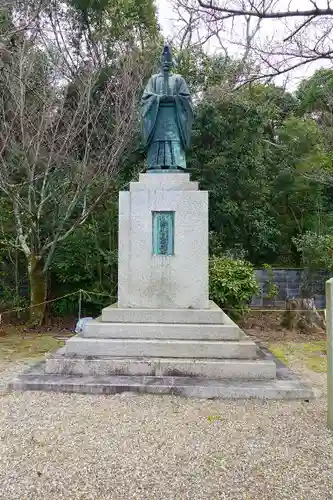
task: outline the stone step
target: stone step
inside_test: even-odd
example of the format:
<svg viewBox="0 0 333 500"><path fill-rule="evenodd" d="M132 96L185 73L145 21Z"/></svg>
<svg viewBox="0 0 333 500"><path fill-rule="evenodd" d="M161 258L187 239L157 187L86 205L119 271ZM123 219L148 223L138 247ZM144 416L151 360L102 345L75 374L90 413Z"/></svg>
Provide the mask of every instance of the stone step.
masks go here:
<svg viewBox="0 0 333 500"><path fill-rule="evenodd" d="M181 340L139 339L92 339L75 336L67 341L63 349L65 354L69 355L74 354L78 356L99 356L103 355L117 357L139 357L196 358L235 359L255 359L257 352L256 344L252 340L229 341L213 341Z"/></svg>
<svg viewBox="0 0 333 500"><path fill-rule="evenodd" d="M168 190L177 191L188 191L186 190L194 191L198 191L198 182L190 180L189 174L185 173L176 173L174 175L167 172L165 173L158 173L158 179L155 173L153 174L139 174L139 182L134 182L136 181L130 183L130 191L134 192L151 190L156 191L160 190L165 191L170 191Z"/></svg>
<svg viewBox="0 0 333 500"><path fill-rule="evenodd" d="M234 325L233 321L211 300L209 309L150 309L128 308L120 308L115 304L107 307L102 310L101 321L105 322L126 323L161 323L180 324L184 323L195 324L229 324Z"/></svg>
<svg viewBox="0 0 333 500"><path fill-rule="evenodd" d="M163 186L163 191L198 191L198 182L194 181L183 181L177 185L171 185L173 184ZM130 182L130 192L134 192L150 190L156 191L159 187L161 190L161 184L153 185L148 185L141 182Z"/></svg>
<svg viewBox="0 0 333 500"><path fill-rule="evenodd" d="M134 358L115 358L103 356L92 359L89 357L70 357L62 356L57 353L46 359L45 372L49 374L90 376L129 375L168 376L197 376L206 378L229 379L268 380L276 377L276 366L273 360L220 360L212 359L196 360L177 358L148 358L144 359Z"/></svg>
<svg viewBox="0 0 333 500"><path fill-rule="evenodd" d="M80 336L86 338L108 338L112 339L125 338L150 339L168 339L191 340L239 340L245 337L241 329L236 325L206 324L193 324L147 323L116 323L104 322L97 320L93 320L86 323Z"/></svg>
<svg viewBox="0 0 333 500"><path fill-rule="evenodd" d="M29 370L8 384L8 390L52 391L59 392L112 395L125 392L160 394L167 394L188 397L211 399L219 398L224 399L242 399L253 398L265 400L294 399L308 400L314 397L313 391L299 380L295 379L283 380L277 379L265 381L255 380L215 380L202 378L180 377L116 376L101 377L95 376L80 377L74 376L46 375L41 367L39 371Z"/></svg>

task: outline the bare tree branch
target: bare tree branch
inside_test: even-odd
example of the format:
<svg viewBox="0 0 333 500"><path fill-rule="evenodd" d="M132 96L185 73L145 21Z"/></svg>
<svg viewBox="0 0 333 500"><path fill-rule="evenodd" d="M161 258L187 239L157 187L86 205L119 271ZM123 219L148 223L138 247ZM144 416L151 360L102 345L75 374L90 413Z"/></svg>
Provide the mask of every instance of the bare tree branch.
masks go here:
<svg viewBox="0 0 333 500"><path fill-rule="evenodd" d="M261 7L256 7L252 3L253 9L248 9L244 8L240 9L229 7L227 1L224 7L212 2L212 0L208 3L202 0L197 0L199 5L204 9L210 10L223 13L234 16L244 16L257 17L263 19L277 19L291 17L304 17L313 16L317 17L322 16L329 16L333 15L333 8L329 7L325 8L326 9L318 8L315 3L313 9L276 11L267 10L266 11L264 1Z"/></svg>
<svg viewBox="0 0 333 500"><path fill-rule="evenodd" d="M58 82L59 75L53 66L55 60L49 59L46 52L30 46L27 40L23 40L0 75L0 109L3 119L0 125L0 195L4 196L12 203L19 245L27 258L34 255L43 260L43 273L47 272L57 245L68 237L79 225L83 224L95 208L114 187L115 180L121 166L122 158L131 145L137 126L137 103L149 62L142 60L139 50L120 54L112 69L112 76L100 90L100 73L88 63L81 68L70 85ZM30 91L30 86L35 87L38 97Z"/></svg>
<svg viewBox="0 0 333 500"><path fill-rule="evenodd" d="M282 41L285 42L289 41L293 38L303 29L315 19L315 16L311 16L303 22L289 35Z"/></svg>
<svg viewBox="0 0 333 500"><path fill-rule="evenodd" d="M220 46L226 54L233 54L234 59L246 61L254 59L260 61L260 75L251 75L256 79L270 80L279 75L284 75L306 64L316 63L320 60L332 61L333 31L333 8L328 1L326 6L314 0L304 0L304 9L294 8L291 0L288 5L282 0L175 0L177 8L180 33L189 38L188 32L194 33L199 45L201 38L213 41L215 50ZM194 31L193 20L197 20ZM193 45L193 34L190 41ZM201 45L205 50L207 46ZM186 16L180 16L185 12Z"/></svg>
<svg viewBox="0 0 333 500"><path fill-rule="evenodd" d="M25 32L32 27L39 17L42 10L43 10L46 0L38 0L36 3L32 2L26 2L26 8L22 10L22 3L14 0L6 1L0 3L0 9L3 10L7 9L12 11L16 9L22 13L16 22L16 27L6 33L6 37L12 37L15 35Z"/></svg>

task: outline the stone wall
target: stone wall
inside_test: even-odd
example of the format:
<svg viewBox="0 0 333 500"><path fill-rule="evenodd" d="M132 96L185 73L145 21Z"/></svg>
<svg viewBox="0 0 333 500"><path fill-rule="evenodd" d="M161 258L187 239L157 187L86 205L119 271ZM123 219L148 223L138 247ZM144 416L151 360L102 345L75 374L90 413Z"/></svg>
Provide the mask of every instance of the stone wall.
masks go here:
<svg viewBox="0 0 333 500"><path fill-rule="evenodd" d="M278 288L278 296L268 300L267 295L269 291L269 283L270 277L268 271L264 269L256 269L257 278L260 286L260 293L258 297L254 297L251 303L251 307L274 307L279 308L284 307L287 298L295 297L299 297L300 295L304 270L296 268L290 269L272 269L273 277L272 281ZM309 285L315 299L316 308L325 308L325 282L330 277L327 271L323 270L315 273L312 278Z"/></svg>

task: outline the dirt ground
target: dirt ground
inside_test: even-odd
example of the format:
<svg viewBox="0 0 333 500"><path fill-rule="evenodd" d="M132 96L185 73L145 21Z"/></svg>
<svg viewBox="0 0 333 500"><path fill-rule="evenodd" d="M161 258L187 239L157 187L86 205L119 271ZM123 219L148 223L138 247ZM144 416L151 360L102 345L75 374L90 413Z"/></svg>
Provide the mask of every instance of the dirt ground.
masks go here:
<svg viewBox="0 0 333 500"><path fill-rule="evenodd" d="M322 331L309 333L305 333L297 330L292 331L282 327L281 322L284 311L279 312L266 310L265 312L252 310L243 317L241 321L238 322L240 326L245 332L247 334L260 342L270 343L273 342L309 342L326 340L326 332Z"/></svg>

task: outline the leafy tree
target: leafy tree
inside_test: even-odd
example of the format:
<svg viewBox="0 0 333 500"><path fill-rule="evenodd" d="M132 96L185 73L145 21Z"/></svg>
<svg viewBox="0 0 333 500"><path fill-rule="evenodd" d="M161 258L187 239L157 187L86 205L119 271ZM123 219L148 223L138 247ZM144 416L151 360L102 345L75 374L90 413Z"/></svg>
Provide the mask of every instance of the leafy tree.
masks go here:
<svg viewBox="0 0 333 500"><path fill-rule="evenodd" d="M199 46L190 47L186 49L180 49L176 44L175 51L176 71L182 74L185 78L192 92L196 95L202 96L203 95L228 94L234 90L239 85L246 80L248 74L256 70L256 66L252 62L246 62L242 60L232 59L222 54L209 55Z"/></svg>
<svg viewBox="0 0 333 500"><path fill-rule="evenodd" d="M128 51L135 49L145 50L147 59L150 48L154 53L156 44L160 42L156 11L153 0L66 0L60 1L52 0L43 4L36 29L36 36L40 44L44 46L55 62L61 60L62 71L67 78L74 78L81 67L88 61L91 67L102 69L106 69L118 59L120 54L126 55ZM46 34L50 30L53 40Z"/></svg>
<svg viewBox="0 0 333 500"><path fill-rule="evenodd" d="M333 231L321 233L317 233L308 231L293 240L302 258L302 263L310 272L316 270L325 269L331 273L333 272ZM331 219L331 229L332 227L332 221Z"/></svg>
<svg viewBox="0 0 333 500"><path fill-rule="evenodd" d="M320 126L322 137L325 142L326 146L329 151L333 152L333 71L330 69L320 69L314 73L311 77L302 81L297 90L297 96L299 103L299 113L303 115L310 116Z"/></svg>
<svg viewBox="0 0 333 500"><path fill-rule="evenodd" d="M190 164L203 189L210 189L210 229L219 236L223 250L240 247L244 249L248 259L255 263L263 259L268 261L268 254L277 251L276 245L277 233L274 220L270 213L267 182L265 155L266 145L262 141L264 130L260 114L254 105L231 99L215 101L209 99L202 102L197 109Z"/></svg>
<svg viewBox="0 0 333 500"><path fill-rule="evenodd" d="M278 172L271 184L271 202L274 209L277 224L281 231L277 242L280 250L280 262L292 262L296 265L300 265L299 255L291 239L309 230L316 230L329 215L329 202L327 190L324 184L318 183L316 178L328 162L329 157L324 147L320 130L315 122L310 119L291 116L277 129L277 146L274 151L271 159L278 167Z"/></svg>
<svg viewBox="0 0 333 500"><path fill-rule="evenodd" d="M190 164L202 187L210 190L210 226L213 246L218 246L220 254L230 250L234 255L242 251L247 258L256 265L280 263L297 265L298 253L291 239L306 230L314 228L328 208L327 193L325 187L312 180L307 174L319 171L330 161L318 125L313 119L294 116L298 106L296 98L276 86L255 85L234 93L219 92L217 87L213 98L208 95L197 105Z"/></svg>

